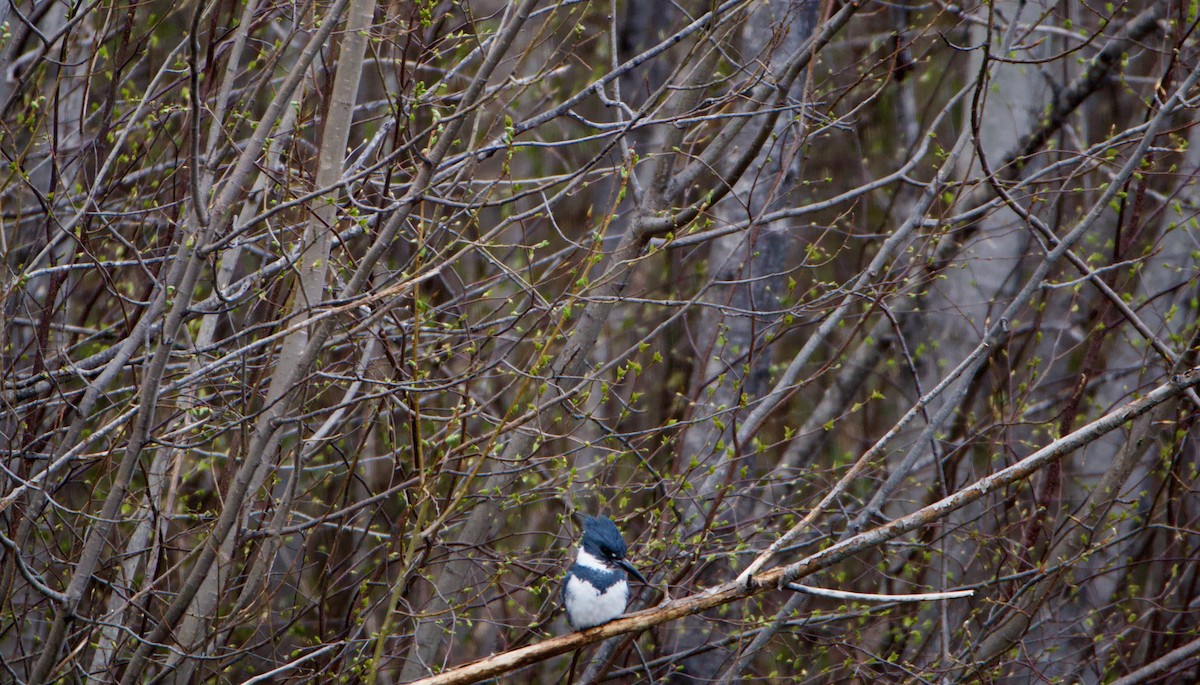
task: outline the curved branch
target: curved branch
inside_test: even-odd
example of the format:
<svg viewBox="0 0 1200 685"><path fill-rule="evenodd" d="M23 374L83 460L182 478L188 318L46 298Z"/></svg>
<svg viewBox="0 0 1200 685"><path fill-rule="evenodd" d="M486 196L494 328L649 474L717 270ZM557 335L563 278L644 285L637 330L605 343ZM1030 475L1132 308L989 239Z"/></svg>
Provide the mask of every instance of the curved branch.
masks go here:
<svg viewBox="0 0 1200 685"><path fill-rule="evenodd" d="M1200 384L1200 366L1170 379L1141 398L1130 402L1069 434L1054 441L1021 460L941 500L887 524L844 540L791 565L776 567L754 577L746 585L734 580L585 631L573 633L496 655L416 681L411 685L465 685L496 677L612 637L639 631L755 595L813 574L850 557L932 523L996 490L1026 478L1040 469Z"/></svg>

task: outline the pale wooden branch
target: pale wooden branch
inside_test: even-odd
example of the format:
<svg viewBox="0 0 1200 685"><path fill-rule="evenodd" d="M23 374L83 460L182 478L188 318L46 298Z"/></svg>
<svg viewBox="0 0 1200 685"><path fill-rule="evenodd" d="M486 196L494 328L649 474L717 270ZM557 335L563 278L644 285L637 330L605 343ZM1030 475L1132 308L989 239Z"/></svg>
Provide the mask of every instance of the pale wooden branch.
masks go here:
<svg viewBox="0 0 1200 685"><path fill-rule="evenodd" d="M1145 682L1151 678L1168 672L1175 667L1188 660L1200 655L1200 637L1170 652L1141 668L1119 679L1112 681L1112 685L1135 685Z"/></svg>
<svg viewBox="0 0 1200 685"><path fill-rule="evenodd" d="M975 590L965 590L924 593L896 594L861 593L808 586L797 583L789 583L785 586L790 590L805 594L832 599L855 601L878 602L919 602L938 601L970 597L975 594Z"/></svg>

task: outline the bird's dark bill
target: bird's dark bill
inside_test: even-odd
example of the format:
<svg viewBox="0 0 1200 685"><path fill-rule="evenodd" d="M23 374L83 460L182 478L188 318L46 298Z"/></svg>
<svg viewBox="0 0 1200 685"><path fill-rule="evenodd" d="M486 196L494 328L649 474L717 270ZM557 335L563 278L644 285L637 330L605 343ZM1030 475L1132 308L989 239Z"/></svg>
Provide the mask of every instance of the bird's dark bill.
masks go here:
<svg viewBox="0 0 1200 685"><path fill-rule="evenodd" d="M617 565L624 569L627 573L644 584L649 584L638 570L627 560L623 559L616 561Z"/></svg>

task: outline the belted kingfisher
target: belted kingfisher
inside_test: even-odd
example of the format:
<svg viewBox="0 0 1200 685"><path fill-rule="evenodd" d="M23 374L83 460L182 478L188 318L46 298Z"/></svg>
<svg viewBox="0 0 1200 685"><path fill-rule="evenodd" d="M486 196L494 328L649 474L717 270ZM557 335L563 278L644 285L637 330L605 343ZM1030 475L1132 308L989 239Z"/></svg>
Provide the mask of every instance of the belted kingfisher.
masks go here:
<svg viewBox="0 0 1200 685"><path fill-rule="evenodd" d="M574 630L583 630L606 623L622 615L626 608L630 592L628 579L630 575L645 584L646 580L625 557L626 545L619 530L608 517L584 517L584 531L575 563L568 569L562 590L562 598L569 623Z"/></svg>

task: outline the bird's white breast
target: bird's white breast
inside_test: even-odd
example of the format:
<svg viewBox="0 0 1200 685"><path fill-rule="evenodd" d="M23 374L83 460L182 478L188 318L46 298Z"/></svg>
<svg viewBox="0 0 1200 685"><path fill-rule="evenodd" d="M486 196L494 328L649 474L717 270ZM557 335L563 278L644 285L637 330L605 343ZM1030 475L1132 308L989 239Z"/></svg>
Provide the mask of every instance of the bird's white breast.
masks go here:
<svg viewBox="0 0 1200 685"><path fill-rule="evenodd" d="M618 581L601 593L591 584L573 576L568 579L565 590L568 615L571 624L577 631L607 623L623 614L627 605L629 593L629 585L625 580Z"/></svg>

